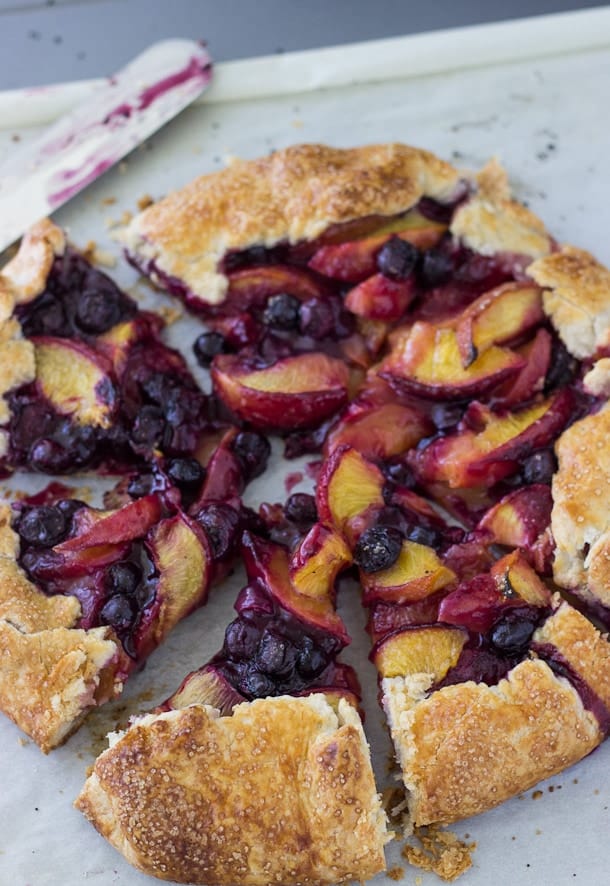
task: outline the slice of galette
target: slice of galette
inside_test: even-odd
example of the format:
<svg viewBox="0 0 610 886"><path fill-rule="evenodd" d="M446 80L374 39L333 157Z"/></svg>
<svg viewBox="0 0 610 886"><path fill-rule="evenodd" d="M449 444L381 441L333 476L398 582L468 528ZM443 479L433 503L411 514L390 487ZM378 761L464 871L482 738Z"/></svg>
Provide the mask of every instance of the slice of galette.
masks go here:
<svg viewBox="0 0 610 886"><path fill-rule="evenodd" d="M3 663L0 673L0 708L46 752L62 743L78 726L88 711L119 694L127 677L138 668L181 619L206 602L211 584L224 576L232 564L244 517L238 497L220 499L206 480L189 513L180 506L181 490L158 470L158 489L110 510L95 509L76 499L65 498L65 488L55 484L36 496L0 508L0 653ZM216 455L226 466L232 457L234 474L239 472L237 459L225 442Z"/></svg>
<svg viewBox="0 0 610 886"><path fill-rule="evenodd" d="M42 221L26 234L15 257L1 270L0 279L0 465L3 470L26 469L45 473L60 474L100 467L116 471L149 461L155 453L175 458L193 455L205 431L210 427L208 398L199 390L182 356L161 342L162 319L155 314L142 310L105 275L66 242L63 232L49 221Z"/></svg>
<svg viewBox="0 0 610 886"><path fill-rule="evenodd" d="M384 869L385 819L375 785L368 749L357 710L359 686L353 670L335 659L350 638L334 608L334 576L350 560L344 544L328 530L323 539L304 538L298 548L325 550L315 583L303 582L285 547L245 533L244 550L248 579L235 604L238 616L226 629L223 647L206 665L186 677L179 689L153 713L135 720L127 731L111 737L111 746L98 759L75 805L132 864L153 876L190 883L265 884L330 884L353 879L365 880Z"/></svg>

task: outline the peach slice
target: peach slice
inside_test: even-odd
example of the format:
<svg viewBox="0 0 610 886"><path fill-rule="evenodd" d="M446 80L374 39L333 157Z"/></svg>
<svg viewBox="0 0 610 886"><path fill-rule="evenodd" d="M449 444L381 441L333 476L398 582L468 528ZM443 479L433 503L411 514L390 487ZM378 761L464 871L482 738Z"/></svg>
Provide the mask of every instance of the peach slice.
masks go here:
<svg viewBox="0 0 610 886"><path fill-rule="evenodd" d="M542 483L515 490L504 497L484 515L477 528L491 533L493 541L505 546L530 548L549 525L553 502L550 488Z"/></svg>
<svg viewBox="0 0 610 886"><path fill-rule="evenodd" d="M95 547L122 544L145 536L151 527L157 523L161 516L161 500L157 495L153 494L141 498L128 504L116 511L100 512L90 509L83 509L77 514L77 518L82 515L86 517L87 526L78 534L57 545L54 549L56 553L63 554Z"/></svg>
<svg viewBox="0 0 610 886"><path fill-rule="evenodd" d="M430 595L451 583L456 577L454 572L445 567L433 550L428 546L405 540L398 558L394 564L389 568L373 574L361 573L361 580L364 590L364 601L365 605L378 600L401 603L410 603L418 601Z"/></svg>
<svg viewBox="0 0 610 886"><path fill-rule="evenodd" d="M75 422L107 428L111 425L116 403L116 395L111 376L111 365L107 359L83 343L62 338L37 337L32 339L35 347L35 354L37 383L42 393L59 413L69 415Z"/></svg>
<svg viewBox="0 0 610 886"><path fill-rule="evenodd" d="M234 271L228 275L229 285L225 307L242 311L255 307L261 308L270 296L282 293L288 293L302 300L321 297L326 293L322 284L308 271L284 265L265 265Z"/></svg>
<svg viewBox="0 0 610 886"><path fill-rule="evenodd" d="M429 419L412 407L393 402L376 405L356 401L350 405L339 421L329 433L326 440L324 450L327 455L340 446L345 445L351 446L367 458L384 460L399 455L416 446L421 439L432 434L435 429Z"/></svg>
<svg viewBox="0 0 610 886"><path fill-rule="evenodd" d="M552 352L552 339L550 333L543 328L538 330L534 338L530 342L517 349L517 353L526 360L525 366L521 369L515 378L506 383L495 395L495 402L505 407L521 404L527 401L544 388L544 383L550 364Z"/></svg>
<svg viewBox="0 0 610 886"><path fill-rule="evenodd" d="M435 441L414 455L413 463L423 481L445 481L451 488L482 486L490 486L514 472L518 467L518 461L535 449L548 445L570 419L573 403L573 395L567 387L549 399L516 413L496 414L482 407L478 409L483 425L482 431L476 432L468 429Z"/></svg>
<svg viewBox="0 0 610 886"><path fill-rule="evenodd" d="M533 606L544 608L549 607L552 601L551 594L549 590L526 560L521 552L515 550L496 562L490 572L503 594L508 597L517 595L521 599Z"/></svg>
<svg viewBox="0 0 610 886"><path fill-rule="evenodd" d="M400 676L407 677L419 674L431 676L431 684L441 681L450 669L456 665L468 637L466 632L460 628L435 625L429 626L407 627L383 639L374 649L372 655L373 661L381 677L388 678Z"/></svg>
<svg viewBox="0 0 610 886"><path fill-rule="evenodd" d="M112 362L115 373L120 375L124 368L130 347L139 341L153 334L158 334L164 325L161 317L150 312L141 312L133 318L117 324L105 333L97 337L97 342L101 348Z"/></svg>
<svg viewBox="0 0 610 886"><path fill-rule="evenodd" d="M515 375L525 364L524 359L511 351L492 345L468 366L463 367L456 331L448 327L437 327L425 321L418 321L409 329L400 331L393 339L393 348L389 355L380 365L379 372L389 382L414 394L442 400L465 399L486 392Z"/></svg>
<svg viewBox="0 0 610 886"><path fill-rule="evenodd" d="M463 366L468 367L486 350L494 345L507 343L523 335L545 319L542 304L542 292L539 287L520 283L508 283L486 292L465 309L460 316L456 328L458 346Z"/></svg>
<svg viewBox="0 0 610 886"><path fill-rule="evenodd" d="M183 617L205 602L209 588L212 557L205 534L198 525L182 512L157 524L147 542L154 563L159 575L155 603L158 608L157 618L153 624L153 639L156 646Z"/></svg>
<svg viewBox="0 0 610 886"><path fill-rule="evenodd" d="M349 291L344 302L346 308L354 314L369 319L388 322L398 320L415 297L416 293L415 281L413 277L403 281L392 280L377 272Z"/></svg>
<svg viewBox="0 0 610 886"><path fill-rule="evenodd" d="M329 632L339 639L344 646L351 642L345 626L335 610L331 588L326 596L306 596L294 588L290 580L288 553L285 548L266 541L246 531L243 535L242 544L242 552L248 575L251 581L257 579L261 581L266 589L282 608L292 613L300 620Z"/></svg>
<svg viewBox="0 0 610 886"><path fill-rule="evenodd" d="M302 541L290 559L289 572L292 583L298 592L308 597L319 598L332 594L336 577L342 569L351 564L352 558L350 550L340 534L317 522Z"/></svg>
<svg viewBox="0 0 610 886"><path fill-rule="evenodd" d="M383 490L385 483L385 479L381 471L352 447L342 446L335 450L323 466L318 482L316 493L316 503L320 520L330 524L347 537L349 542L353 541L359 526L371 512L384 506Z"/></svg>
<svg viewBox="0 0 610 886"><path fill-rule="evenodd" d="M227 407L240 418L259 428L271 428L288 431L316 426L346 404L348 395L349 371L343 362L318 352L313 352L285 358L263 369L253 368L249 363L234 355L220 355L214 359L211 371L214 388Z"/></svg>
<svg viewBox="0 0 610 886"><path fill-rule="evenodd" d="M194 704L209 705L219 710L222 717L230 714L234 706L243 702L244 698L231 685L212 665L207 665L202 668L191 673L185 678L177 690L158 708L156 712L182 709Z"/></svg>
<svg viewBox="0 0 610 886"><path fill-rule="evenodd" d="M446 225L431 222L417 213L384 223L372 236L335 245L323 245L314 254L309 263L309 267L321 274L341 281L358 283L376 272L376 255L393 234L425 251L436 244L446 230Z"/></svg>

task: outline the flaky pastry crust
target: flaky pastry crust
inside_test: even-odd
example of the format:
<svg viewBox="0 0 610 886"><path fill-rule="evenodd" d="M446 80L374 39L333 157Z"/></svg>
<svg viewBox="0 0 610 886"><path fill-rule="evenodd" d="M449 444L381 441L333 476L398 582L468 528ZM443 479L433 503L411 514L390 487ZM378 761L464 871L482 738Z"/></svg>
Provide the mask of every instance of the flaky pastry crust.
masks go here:
<svg viewBox="0 0 610 886"><path fill-rule="evenodd" d="M597 412L575 423L562 434L555 446L558 462L558 469L553 478L552 486L553 504L551 525L556 547L553 567L554 579L560 587L576 590L600 601L610 607L610 509L607 504L610 490L610 403Z"/></svg>
<svg viewBox="0 0 610 886"><path fill-rule="evenodd" d="M425 682L399 677L382 680L383 701L409 798L409 812L413 824L448 823L486 811L578 761L596 747L604 737L595 715L584 708L578 693L566 680L557 677L542 660L528 660L519 664L496 686L470 682L449 686L427 695Z"/></svg>
<svg viewBox="0 0 610 886"><path fill-rule="evenodd" d="M610 271L594 258L590 253L572 246L564 246L560 251L534 262L528 269L528 273L545 291L543 295L544 309L567 348L576 358L583 359L594 355L598 349L610 345Z"/></svg>
<svg viewBox="0 0 610 886"><path fill-rule="evenodd" d="M338 149L320 145L311 144L289 147L264 158L250 161L236 161L223 171L203 176L136 216L126 230L123 238L129 252L163 285L163 276L176 279L205 303L217 304L223 301L227 288L227 279L217 270L220 261L229 250L243 250L255 245L272 246L282 241L295 242L314 239L332 225L375 214L391 216L407 210L425 196L442 200L450 198L459 180L458 171L429 152L399 144L373 145L350 149Z"/></svg>
<svg viewBox="0 0 610 886"><path fill-rule="evenodd" d="M357 712L342 699L336 713L321 694L304 698L271 698L238 705L230 716L221 717L214 708L198 705L139 720L97 759L93 772L75 804L106 839L140 870L162 879L195 884L239 884L245 886L265 886L269 884L332 884L353 879L364 880L384 869L385 819L377 796L367 746Z"/></svg>
<svg viewBox="0 0 610 886"><path fill-rule="evenodd" d="M18 538L10 525L10 507L0 505L0 656L2 660L0 671L0 709L37 743L45 753L63 742L78 726L90 708L106 701L120 693L122 684L119 674L123 668L125 655L120 648L113 631L105 627L85 631L74 627L80 614L80 604L75 597L59 595L47 597L32 584L17 563Z"/></svg>

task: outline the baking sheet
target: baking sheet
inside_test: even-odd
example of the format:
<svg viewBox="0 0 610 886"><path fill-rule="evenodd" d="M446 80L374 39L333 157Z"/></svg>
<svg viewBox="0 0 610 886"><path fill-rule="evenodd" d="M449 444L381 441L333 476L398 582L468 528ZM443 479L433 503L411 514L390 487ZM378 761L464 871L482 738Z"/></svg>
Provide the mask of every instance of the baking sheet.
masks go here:
<svg viewBox="0 0 610 886"><path fill-rule="evenodd" d="M251 157L300 141L322 141L341 146L394 139L425 146L461 166L477 167L495 153L506 164L518 195L542 216L558 239L585 246L610 263L610 180L606 172L610 135L605 104L610 82L610 10L535 20L385 41L386 55L379 43L220 66L210 100L196 105L55 216L80 246L91 240L118 260L112 276L148 304L151 294L121 258L110 227L146 193L156 198L200 173L220 168L230 154ZM15 886L118 884L141 886L155 882L133 870L70 806L96 754L105 746L105 733L134 712L149 708L173 691L186 673L219 648L243 576L239 572L214 592L209 605L178 627L141 673L132 678L122 698L94 713L69 744L46 757L9 722L0 717L0 884ZM477 842L473 867L460 881L465 886L594 883L606 882L610 868L609 783L610 745L605 745L575 767L493 811L452 827L455 834ZM366 726L380 783L387 781L388 744L375 700L376 688L357 594L342 597L340 608L354 639L345 658L357 667L369 700ZM23 93L0 96L0 154L36 134L42 107L49 120L58 110L92 88L88 83L38 93L29 119ZM302 469L302 463L277 463L276 468L250 485L246 498L250 505L285 499L283 473ZM188 351L202 327L198 320L185 316L168 329L168 341ZM431 886L439 880L405 864L397 842L388 850L388 865L404 868L404 883ZM384 875L372 881L379 886L395 882ZM207 374L197 369L198 379L207 387Z"/></svg>

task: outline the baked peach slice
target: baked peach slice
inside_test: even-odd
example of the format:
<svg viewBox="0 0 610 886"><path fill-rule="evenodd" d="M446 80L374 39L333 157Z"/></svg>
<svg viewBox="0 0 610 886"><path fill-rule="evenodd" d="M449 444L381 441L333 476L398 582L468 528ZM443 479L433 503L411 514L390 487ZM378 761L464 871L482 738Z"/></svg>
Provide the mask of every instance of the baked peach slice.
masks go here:
<svg viewBox="0 0 610 886"><path fill-rule="evenodd" d="M419 675L429 675L432 683L440 682L451 668L456 665L468 637L467 633L460 628L440 625L407 627L382 639L374 648L371 656L381 678L404 677Z"/></svg>
<svg viewBox="0 0 610 886"><path fill-rule="evenodd" d="M289 573L292 584L298 592L312 598L326 597L333 587L336 578L340 571L352 563L351 551L341 535L337 532L318 522L310 530L291 557L289 567Z"/></svg>
<svg viewBox="0 0 610 886"><path fill-rule="evenodd" d="M533 339L515 350L526 361L524 366L515 377L508 382L494 394L494 400L496 404L505 407L516 405L526 402L543 390L552 355L552 337L546 329L540 328Z"/></svg>
<svg viewBox="0 0 610 886"><path fill-rule="evenodd" d="M402 330L394 337L392 351L379 367L379 374L391 384L410 393L434 399L447 400L461 400L480 395L491 390L515 375L525 364L524 359L512 351L492 345L467 366L463 365L456 331L449 327L438 327L425 321L418 321L410 329Z"/></svg>
<svg viewBox="0 0 610 886"><path fill-rule="evenodd" d="M258 368L249 361L236 355L219 355L214 360L211 371L215 391L229 409L242 420L250 422L255 427L289 431L317 426L346 404L348 396L349 371L343 362L319 352L314 352L288 357L264 368Z"/></svg>
<svg viewBox="0 0 610 886"><path fill-rule="evenodd" d="M105 545L122 544L144 536L160 520L162 508L160 499L157 495L152 494L133 501L118 510L107 512L84 508L76 512L74 519L76 535L55 546L55 552L62 554Z"/></svg>
<svg viewBox="0 0 610 886"><path fill-rule="evenodd" d="M504 497L486 513L479 523L478 528L490 533L493 541L509 547L530 549L550 524L551 513L553 502L550 488L544 484L533 484L510 493Z"/></svg>
<svg viewBox="0 0 610 886"><path fill-rule="evenodd" d="M344 302L346 308L352 313L368 319L389 322L398 320L403 314L416 295L416 288L415 279L411 277L406 280L392 280L380 273L376 273L369 277L348 292Z"/></svg>
<svg viewBox="0 0 610 886"><path fill-rule="evenodd" d="M330 524L346 537L351 544L364 528L374 512L384 506L383 490L385 485L385 479L380 469L355 449L347 446L339 446L324 464L318 482L316 492L316 503L320 521Z"/></svg>
<svg viewBox="0 0 610 886"><path fill-rule="evenodd" d="M278 294L287 293L303 300L322 297L325 293L323 284L312 274L306 270L283 265L263 265L231 272L228 276L229 286L224 307L229 310L235 309L243 311L253 307L262 308L269 297Z"/></svg>
<svg viewBox="0 0 610 886"><path fill-rule="evenodd" d="M376 273L376 258L378 253L391 236L396 236L423 250L431 248L437 243L446 230L448 226L430 221L418 213L411 213L405 216L384 223L370 236L334 245L323 245L314 254L309 262L309 267L321 274L341 281L358 283Z"/></svg>
<svg viewBox="0 0 610 886"><path fill-rule="evenodd" d="M463 366L468 367L485 351L493 345L508 343L522 336L545 319L542 303L542 292L538 286L516 283L510 283L495 288L479 297L461 313L456 326L456 336Z"/></svg>
<svg viewBox="0 0 610 886"><path fill-rule="evenodd" d="M378 600L400 603L414 603L445 587L455 580L455 573L445 567L434 551L428 546L407 540L402 543L401 550L397 560L390 568L370 574L361 573L361 581L364 591L364 602L366 606Z"/></svg>
<svg viewBox="0 0 610 886"><path fill-rule="evenodd" d="M429 419L414 408L394 401L378 404L354 401L342 415L339 422L332 428L326 439L324 450L327 455L340 446L345 445L351 446L367 458L385 460L402 454L417 445L420 440L433 433L434 427Z"/></svg>
<svg viewBox="0 0 610 886"><path fill-rule="evenodd" d="M550 607L552 601L551 594L548 588L529 564L520 551L516 550L497 561L489 572L500 589L510 598L516 596L532 606L543 608Z"/></svg>
<svg viewBox="0 0 610 886"><path fill-rule="evenodd" d="M68 415L77 423L107 428L111 426L116 404L116 393L111 376L112 366L106 358L82 342L63 338L37 337L32 339L35 348L36 382L42 394L60 414Z"/></svg>
<svg viewBox="0 0 610 886"><path fill-rule="evenodd" d="M414 453L412 462L421 479L428 482L445 482L452 488L484 486L489 487L518 470L520 461L534 450L548 445L569 421L573 407L573 395L569 389L564 389L548 399L515 413L495 413L477 403L477 414L482 426L480 431L465 429L458 433L432 442L426 448Z"/></svg>

